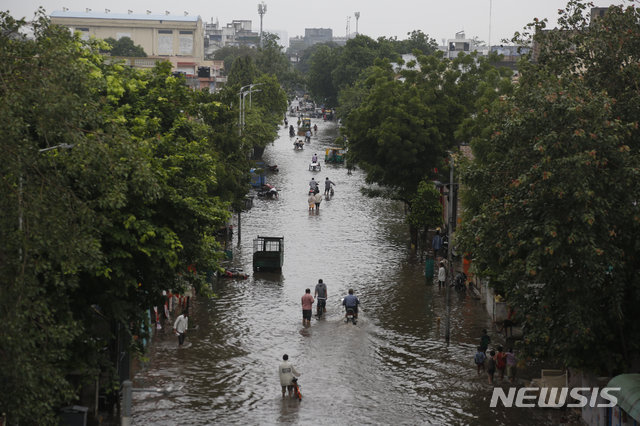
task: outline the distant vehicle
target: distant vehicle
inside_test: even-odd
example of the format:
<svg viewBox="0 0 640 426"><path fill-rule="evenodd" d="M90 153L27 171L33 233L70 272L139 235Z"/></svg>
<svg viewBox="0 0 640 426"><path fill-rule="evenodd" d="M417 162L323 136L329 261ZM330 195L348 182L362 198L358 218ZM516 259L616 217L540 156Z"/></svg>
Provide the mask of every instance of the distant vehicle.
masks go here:
<svg viewBox="0 0 640 426"><path fill-rule="evenodd" d="M308 116L303 116L301 119L300 125L298 127L297 135L300 136L305 136L307 131L311 131L311 120Z"/></svg>
<svg viewBox="0 0 640 426"><path fill-rule="evenodd" d="M330 147L325 150L325 162L330 163L334 163L339 164L344 163L345 159L344 160L345 150L341 148Z"/></svg>
<svg viewBox="0 0 640 426"><path fill-rule="evenodd" d="M253 267L254 271L259 271L272 270L281 271L284 260L284 237L273 237L257 236L257 238L253 240Z"/></svg>

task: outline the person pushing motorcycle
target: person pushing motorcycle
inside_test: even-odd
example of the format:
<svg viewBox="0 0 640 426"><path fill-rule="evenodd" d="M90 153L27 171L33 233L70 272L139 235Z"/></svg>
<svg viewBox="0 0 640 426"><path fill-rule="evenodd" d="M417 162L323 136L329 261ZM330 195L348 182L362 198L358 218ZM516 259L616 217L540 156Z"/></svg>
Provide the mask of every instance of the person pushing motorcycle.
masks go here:
<svg viewBox="0 0 640 426"><path fill-rule="evenodd" d="M348 294L343 300L343 306L345 306L345 310L348 311L349 309L353 309L354 313L354 318L358 318L358 306L360 303L358 299L354 294L353 288L348 290ZM347 317L346 313L345 315L345 319Z"/></svg>

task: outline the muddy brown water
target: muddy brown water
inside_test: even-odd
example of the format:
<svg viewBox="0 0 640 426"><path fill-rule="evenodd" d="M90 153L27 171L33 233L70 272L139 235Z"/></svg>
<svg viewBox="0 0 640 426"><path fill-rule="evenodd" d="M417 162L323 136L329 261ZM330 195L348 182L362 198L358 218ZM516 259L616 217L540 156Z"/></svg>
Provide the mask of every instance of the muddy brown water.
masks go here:
<svg viewBox="0 0 640 426"><path fill-rule="evenodd" d="M134 387L147 388L174 386L181 389L168 395L134 392L133 423L139 425L278 424L342 425L347 424L542 424L551 422L549 410L488 408L492 390L485 377L476 374L473 358L482 328L490 328L490 321L480 301L451 293L451 343L444 343L445 294L424 277L424 262L410 252L402 205L393 202L363 197L359 192L364 180L360 170L349 175L344 165L324 165L321 172L310 172L307 167L314 152L324 161L324 148L332 146L337 134L336 123L313 119L320 131L302 151L295 150L284 126L278 139L266 149L263 159L268 164L277 164L280 172L267 175L267 180L281 192L278 200L255 199L254 208L242 214L242 237L240 247L234 234L234 264L250 274L247 280L220 280L212 283L217 298L193 300L187 348L179 348L169 326L156 332L151 345L148 364L134 376ZM282 273L252 273L252 241L257 235L285 236L285 259ZM319 321L313 318L310 327L302 327L300 300L306 287L312 290L320 277L328 286L327 316ZM301 373L302 402L281 398L277 368L284 353ZM336 184L334 198L322 202L319 213L308 213L307 198L308 182L312 176L321 181L328 177ZM363 307L358 325L345 324L340 302L350 287L354 289Z"/></svg>

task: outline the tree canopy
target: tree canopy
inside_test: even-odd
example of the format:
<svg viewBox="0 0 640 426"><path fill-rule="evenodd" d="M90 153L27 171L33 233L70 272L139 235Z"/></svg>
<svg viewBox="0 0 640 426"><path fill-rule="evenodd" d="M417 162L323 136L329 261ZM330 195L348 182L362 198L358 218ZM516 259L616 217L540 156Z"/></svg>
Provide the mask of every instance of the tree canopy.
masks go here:
<svg viewBox="0 0 640 426"><path fill-rule="evenodd" d="M108 38L103 40L111 46L110 53L112 56L135 57L148 57L141 45L135 45L132 39L128 37L121 37L120 39L116 40L112 38Z"/></svg>
<svg viewBox="0 0 640 426"><path fill-rule="evenodd" d="M230 218L230 205L248 189L247 149L237 135L237 114L216 95L189 90L181 77L173 77L169 62L147 71L106 63L100 53L106 46L103 41L83 41L63 27L51 26L43 12L33 21L33 40L20 35L26 23L0 11L0 50L1 98L0 147L6 158L0 165L0 241L0 318L2 322L0 360L4 367L0 376L0 408L10 423L57 424L56 408L75 400L80 385L101 378L101 386L111 390L118 383L111 345L118 338L133 350L137 347L136 336L145 336L146 311L159 303L162 289L180 291L188 285L206 293L205 271L216 269L222 249L213 236Z"/></svg>
<svg viewBox="0 0 640 426"><path fill-rule="evenodd" d="M490 278L492 284L516 309L526 333L522 348L531 357L550 358L569 366L607 374L626 371L637 359L640 331L636 313L640 297L638 278L639 256L636 235L639 229L638 197L639 149L638 115L639 95L635 88L639 80L640 46L639 12L637 8L612 6L604 16L589 22L587 3L571 0L560 13L559 28L548 32L543 21L531 24L533 41L538 47L535 61L522 63L518 84L511 95L498 99L475 120L479 130L472 143L475 159L465 167L463 174L465 213L457 242L470 253L479 272Z"/></svg>

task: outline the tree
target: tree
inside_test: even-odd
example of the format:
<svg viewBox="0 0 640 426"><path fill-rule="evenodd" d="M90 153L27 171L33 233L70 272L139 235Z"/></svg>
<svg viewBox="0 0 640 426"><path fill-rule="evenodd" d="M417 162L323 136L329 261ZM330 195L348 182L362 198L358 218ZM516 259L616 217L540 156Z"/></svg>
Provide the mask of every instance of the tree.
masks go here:
<svg viewBox="0 0 640 426"><path fill-rule="evenodd" d="M636 312L640 297L638 274L638 200L637 174L639 170L637 108L639 95L632 90L638 80L639 45L638 10L634 7L610 7L606 15L588 23L586 3L571 0L560 14L559 30L543 31L545 22L532 23L539 54L537 62L522 64L519 83L512 95L500 99L477 118L479 132L471 144L476 158L463 169L465 213L457 242L472 254L476 266L519 312L525 333L522 349L531 357L552 359L569 366L607 374L626 371L637 359L640 331Z"/></svg>
<svg viewBox="0 0 640 426"><path fill-rule="evenodd" d="M346 116L345 124L348 141L350 162L357 164L365 170L367 183L374 183L383 188L369 193L399 200L406 203L411 213L420 182L426 179L433 180L439 177L437 170L443 170L447 150L454 148L464 133L462 124L482 107L481 100L487 97L487 92L492 92L498 97L500 85L507 77L482 59L471 55L459 57L452 61L433 56L420 55L418 59L419 69L408 69L400 72L401 79L396 79L396 73L388 62L385 66L380 60L372 69L360 74L367 77L363 84L356 84L357 94L363 101ZM417 228L411 226L412 241L417 242Z"/></svg>
<svg viewBox="0 0 640 426"><path fill-rule="evenodd" d="M109 53L113 56L132 57L148 57L141 45L135 45L132 39L128 37L122 37L117 40L110 38L105 39L105 42L109 44L111 48Z"/></svg>
<svg viewBox="0 0 640 426"><path fill-rule="evenodd" d="M313 97L330 106L337 105L338 90L334 83L332 75L333 70L337 67L338 61L337 50L326 45L320 45L314 52L309 61L310 64L307 76L307 86Z"/></svg>
<svg viewBox="0 0 640 426"><path fill-rule="evenodd" d="M235 135L235 114L212 94L191 91L181 78L172 77L170 64L162 63L149 72L107 63L100 54L106 44L95 40L85 42L61 27L51 26L41 10L33 24L33 41L19 35L26 22L13 20L7 13L0 13L0 50L1 96L0 147L8 160L0 164L0 205L4 211L0 221L0 318L4 325L2 330L0 407L10 423L57 424L56 409L76 400L80 387L101 377L100 385L111 390L118 388L117 363L123 349L111 350L115 337L131 352L139 347L135 335L144 335L148 309L159 303L162 289L180 289L190 284L206 292L202 272L215 268L222 249L212 236L229 219L229 207L246 191L247 161L241 142Z"/></svg>

